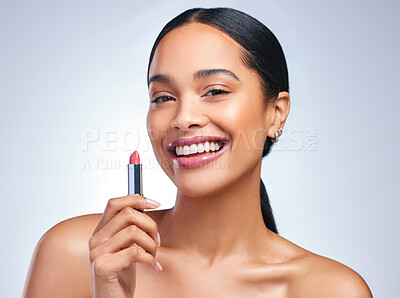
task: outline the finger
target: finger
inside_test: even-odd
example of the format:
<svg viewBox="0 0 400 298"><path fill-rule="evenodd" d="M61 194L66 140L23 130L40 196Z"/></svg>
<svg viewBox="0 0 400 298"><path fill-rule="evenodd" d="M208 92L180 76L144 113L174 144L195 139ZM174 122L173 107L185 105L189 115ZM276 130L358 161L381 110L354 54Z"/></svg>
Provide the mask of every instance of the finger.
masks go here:
<svg viewBox="0 0 400 298"><path fill-rule="evenodd" d="M157 264L155 258L151 255L135 246L132 246L113 254L105 255L97 259L93 263L95 274L103 277L116 276L123 270L127 268L134 262L146 263L152 266L157 270Z"/></svg>
<svg viewBox="0 0 400 298"><path fill-rule="evenodd" d="M91 242L91 248L95 247L114 236L117 233L123 229L131 225L135 225L146 233L155 240L158 245L158 230L157 223L149 216L147 214L141 213L130 207L125 207L115 216L99 231L92 237Z"/></svg>
<svg viewBox="0 0 400 298"><path fill-rule="evenodd" d="M145 251L155 257L156 253L158 247L155 241L146 233L135 226L132 225L120 231L111 238L104 242L100 245L90 250L90 259L92 262L101 256L118 252L131 246L134 245L138 246Z"/></svg>
<svg viewBox="0 0 400 298"><path fill-rule="evenodd" d="M102 229L105 224L125 207L131 207L137 209L150 209L159 207L160 205L159 203L139 195L130 195L125 197L113 198L108 201L108 202L102 217L100 220L98 225L95 230L93 234Z"/></svg>

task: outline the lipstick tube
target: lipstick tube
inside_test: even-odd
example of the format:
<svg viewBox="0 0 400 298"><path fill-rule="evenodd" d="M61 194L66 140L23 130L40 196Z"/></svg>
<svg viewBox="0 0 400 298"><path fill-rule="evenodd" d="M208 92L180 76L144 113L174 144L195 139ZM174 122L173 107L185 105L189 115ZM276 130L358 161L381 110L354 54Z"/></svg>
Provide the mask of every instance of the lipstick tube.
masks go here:
<svg viewBox="0 0 400 298"><path fill-rule="evenodd" d="M139 194L139 195L143 195L142 179L142 164L128 164L128 195Z"/></svg>
<svg viewBox="0 0 400 298"><path fill-rule="evenodd" d="M134 151L130 157L130 161L128 165L128 195L135 195L135 194L143 196L143 191L142 170L142 164L140 163L140 159L139 155L137 151ZM144 211L140 209L134 209L137 210L143 213L144 213Z"/></svg>

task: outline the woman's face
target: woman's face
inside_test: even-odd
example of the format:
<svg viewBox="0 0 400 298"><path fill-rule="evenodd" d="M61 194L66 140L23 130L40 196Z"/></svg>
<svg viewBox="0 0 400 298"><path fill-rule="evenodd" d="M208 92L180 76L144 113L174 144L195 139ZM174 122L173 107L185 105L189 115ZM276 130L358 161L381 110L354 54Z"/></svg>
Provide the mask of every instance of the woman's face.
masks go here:
<svg viewBox="0 0 400 298"><path fill-rule="evenodd" d="M246 67L241 60L240 45L226 34L210 26L195 23L177 28L165 35L156 49L149 71L149 88L150 104L147 120L148 131L156 157L163 169L180 191L189 196L204 196L210 193L214 194L234 184L247 175L259 170L264 142L272 122L271 116L266 111L260 80L256 72Z"/></svg>

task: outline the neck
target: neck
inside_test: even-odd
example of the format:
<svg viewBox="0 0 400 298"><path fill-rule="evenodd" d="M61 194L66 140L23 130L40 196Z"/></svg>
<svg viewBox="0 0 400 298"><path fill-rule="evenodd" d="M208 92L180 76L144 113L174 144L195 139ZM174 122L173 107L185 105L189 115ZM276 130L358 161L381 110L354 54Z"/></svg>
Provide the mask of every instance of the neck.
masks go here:
<svg viewBox="0 0 400 298"><path fill-rule="evenodd" d="M271 235L264 223L261 211L260 194L260 177L261 161L259 166L239 181L222 192L199 198L191 198L178 191L176 205L164 215L159 227L163 246L183 250L189 250L191 254L197 255L204 263L211 264L233 255L248 256L254 256L258 248L263 251Z"/></svg>

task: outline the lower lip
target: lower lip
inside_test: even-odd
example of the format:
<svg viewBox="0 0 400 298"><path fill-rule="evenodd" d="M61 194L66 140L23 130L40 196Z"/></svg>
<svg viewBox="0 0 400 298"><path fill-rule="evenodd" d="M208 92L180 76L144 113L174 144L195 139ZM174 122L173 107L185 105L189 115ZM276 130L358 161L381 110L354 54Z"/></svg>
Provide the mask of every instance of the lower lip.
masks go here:
<svg viewBox="0 0 400 298"><path fill-rule="evenodd" d="M224 145L222 149L214 153L207 153L193 157L184 157L186 156L179 157L173 152L169 152L175 162L181 167L198 167L204 165L213 161L219 157L227 148L229 144L229 141L228 143L224 143Z"/></svg>

